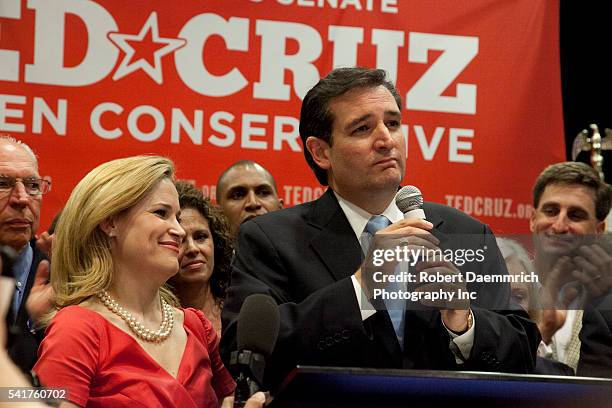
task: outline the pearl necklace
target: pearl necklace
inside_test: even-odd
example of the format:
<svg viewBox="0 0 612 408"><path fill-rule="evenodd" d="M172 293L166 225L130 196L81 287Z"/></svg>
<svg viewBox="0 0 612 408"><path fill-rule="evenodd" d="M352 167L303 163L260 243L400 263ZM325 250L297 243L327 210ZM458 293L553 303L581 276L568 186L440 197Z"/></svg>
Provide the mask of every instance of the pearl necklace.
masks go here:
<svg viewBox="0 0 612 408"><path fill-rule="evenodd" d="M143 340L153 342L162 342L168 338L172 330L174 322L174 313L172 307L161 297L162 311L162 323L157 331L153 331L147 328L129 312L121 306L110 296L106 290L102 290L97 295L101 301L110 311L119 316L126 322L133 333Z"/></svg>

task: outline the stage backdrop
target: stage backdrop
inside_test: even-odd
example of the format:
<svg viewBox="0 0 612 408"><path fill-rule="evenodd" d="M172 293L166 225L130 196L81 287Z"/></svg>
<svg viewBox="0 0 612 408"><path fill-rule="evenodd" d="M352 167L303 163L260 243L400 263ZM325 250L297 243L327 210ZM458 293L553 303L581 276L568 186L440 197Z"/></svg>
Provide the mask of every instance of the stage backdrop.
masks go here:
<svg viewBox="0 0 612 408"><path fill-rule="evenodd" d="M289 206L318 197L323 192L304 160L298 133L299 105L307 90L334 67L356 65L385 68L403 97L403 126L408 146L407 172L404 182L420 187L426 199L452 205L490 224L498 233L527 231L531 185L544 165L564 159L558 36L559 6L555 0L480 0L204 0L180 1L0 0L0 130L30 144L39 155L41 174L52 177L53 191L44 198L42 226L46 226L80 178L99 163L119 157L144 153L167 155L176 161L179 178L191 180L212 196L218 173L237 159L253 159L268 168L279 182L279 194Z"/></svg>

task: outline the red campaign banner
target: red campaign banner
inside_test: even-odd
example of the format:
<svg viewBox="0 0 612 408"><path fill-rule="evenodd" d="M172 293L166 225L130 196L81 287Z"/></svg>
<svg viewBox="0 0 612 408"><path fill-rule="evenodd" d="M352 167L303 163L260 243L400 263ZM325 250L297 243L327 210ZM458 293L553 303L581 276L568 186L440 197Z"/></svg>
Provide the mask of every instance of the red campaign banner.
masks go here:
<svg viewBox="0 0 612 408"><path fill-rule="evenodd" d="M497 233L527 232L533 180L545 165L564 159L559 53L559 5L557 1L359 0L236 0L180 1L1 0L0 5L0 130L28 143L39 155L41 174L53 178L53 190L43 200L42 226L47 226L80 178L95 166L110 159L144 153L162 154L175 160L178 178L192 180L212 197L219 173L237 159L255 159L270 170L278 182L280 195L288 206L319 197L323 190L304 161L298 130L300 102L307 90L334 67L357 65L384 68L396 83L403 100L403 126L408 146L406 183L420 187L426 199L452 205L491 225Z"/></svg>

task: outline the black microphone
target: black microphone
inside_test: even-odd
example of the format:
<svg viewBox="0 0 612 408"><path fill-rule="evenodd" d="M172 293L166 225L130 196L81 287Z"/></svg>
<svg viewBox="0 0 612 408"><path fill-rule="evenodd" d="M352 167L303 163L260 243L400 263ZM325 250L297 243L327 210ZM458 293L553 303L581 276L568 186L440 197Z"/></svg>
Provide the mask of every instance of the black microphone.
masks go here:
<svg viewBox="0 0 612 408"><path fill-rule="evenodd" d="M12 270L14 260L17 258L17 252L9 246L0 245L0 255L1 261L0 265L1 275L8 278L15 278Z"/></svg>
<svg viewBox="0 0 612 408"><path fill-rule="evenodd" d="M240 310L237 325L237 351L232 352L230 358L230 369L237 383L234 402L234 407L243 407L250 396L259 391L263 381L265 365L265 359L272 353L278 336L280 321L280 316L277 303L268 295L260 294L253 294L246 298Z"/></svg>
<svg viewBox="0 0 612 408"><path fill-rule="evenodd" d="M422 208L423 206L423 199L421 191L416 186L409 185L401 188L397 193L395 197L397 207L404 213L404 219L427 219Z"/></svg>
<svg viewBox="0 0 612 408"><path fill-rule="evenodd" d="M0 280L0 324L4 324L5 320L7 320L7 344L10 345L19 340L17 336L19 332L14 324L14 317L17 311L12 311L12 299L14 294L15 282L13 268L14 261L17 257L17 252L8 246L0 245L0 269L1 273ZM8 312L10 319L5 318ZM5 347L1 343L0 347Z"/></svg>
<svg viewBox="0 0 612 408"><path fill-rule="evenodd" d="M13 266L14 261L17 257L17 252L10 247L2 245L0 245L0 269L1 273L0 280L0 311L3 313L10 308L12 298L14 293L15 285ZM3 324L4 314L1 315L0 324Z"/></svg>

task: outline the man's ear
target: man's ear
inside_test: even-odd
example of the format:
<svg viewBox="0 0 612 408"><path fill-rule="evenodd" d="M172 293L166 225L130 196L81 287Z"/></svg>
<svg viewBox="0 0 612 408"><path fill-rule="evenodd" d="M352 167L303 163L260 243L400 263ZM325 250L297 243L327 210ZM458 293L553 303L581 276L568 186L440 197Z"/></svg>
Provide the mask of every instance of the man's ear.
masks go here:
<svg viewBox="0 0 612 408"><path fill-rule="evenodd" d="M530 230L533 234L535 226L535 221L537 209L534 209L532 212L529 223L530 229Z"/></svg>
<svg viewBox="0 0 612 408"><path fill-rule="evenodd" d="M278 201L279 203L279 209L283 209L284 205L284 200L281 198L280 197Z"/></svg>
<svg viewBox="0 0 612 408"><path fill-rule="evenodd" d="M109 217L103 221L99 225L101 229L106 235L110 237L114 237L116 234L116 228L115 224L114 219L113 219Z"/></svg>
<svg viewBox="0 0 612 408"><path fill-rule="evenodd" d="M331 161L329 157L330 146L327 142L322 139L313 136L309 136L306 140L306 147L310 153L315 163L322 169L327 170L331 167Z"/></svg>
<svg viewBox="0 0 612 408"><path fill-rule="evenodd" d="M602 234L606 229L606 220L603 220L598 223L596 227L596 234Z"/></svg>

